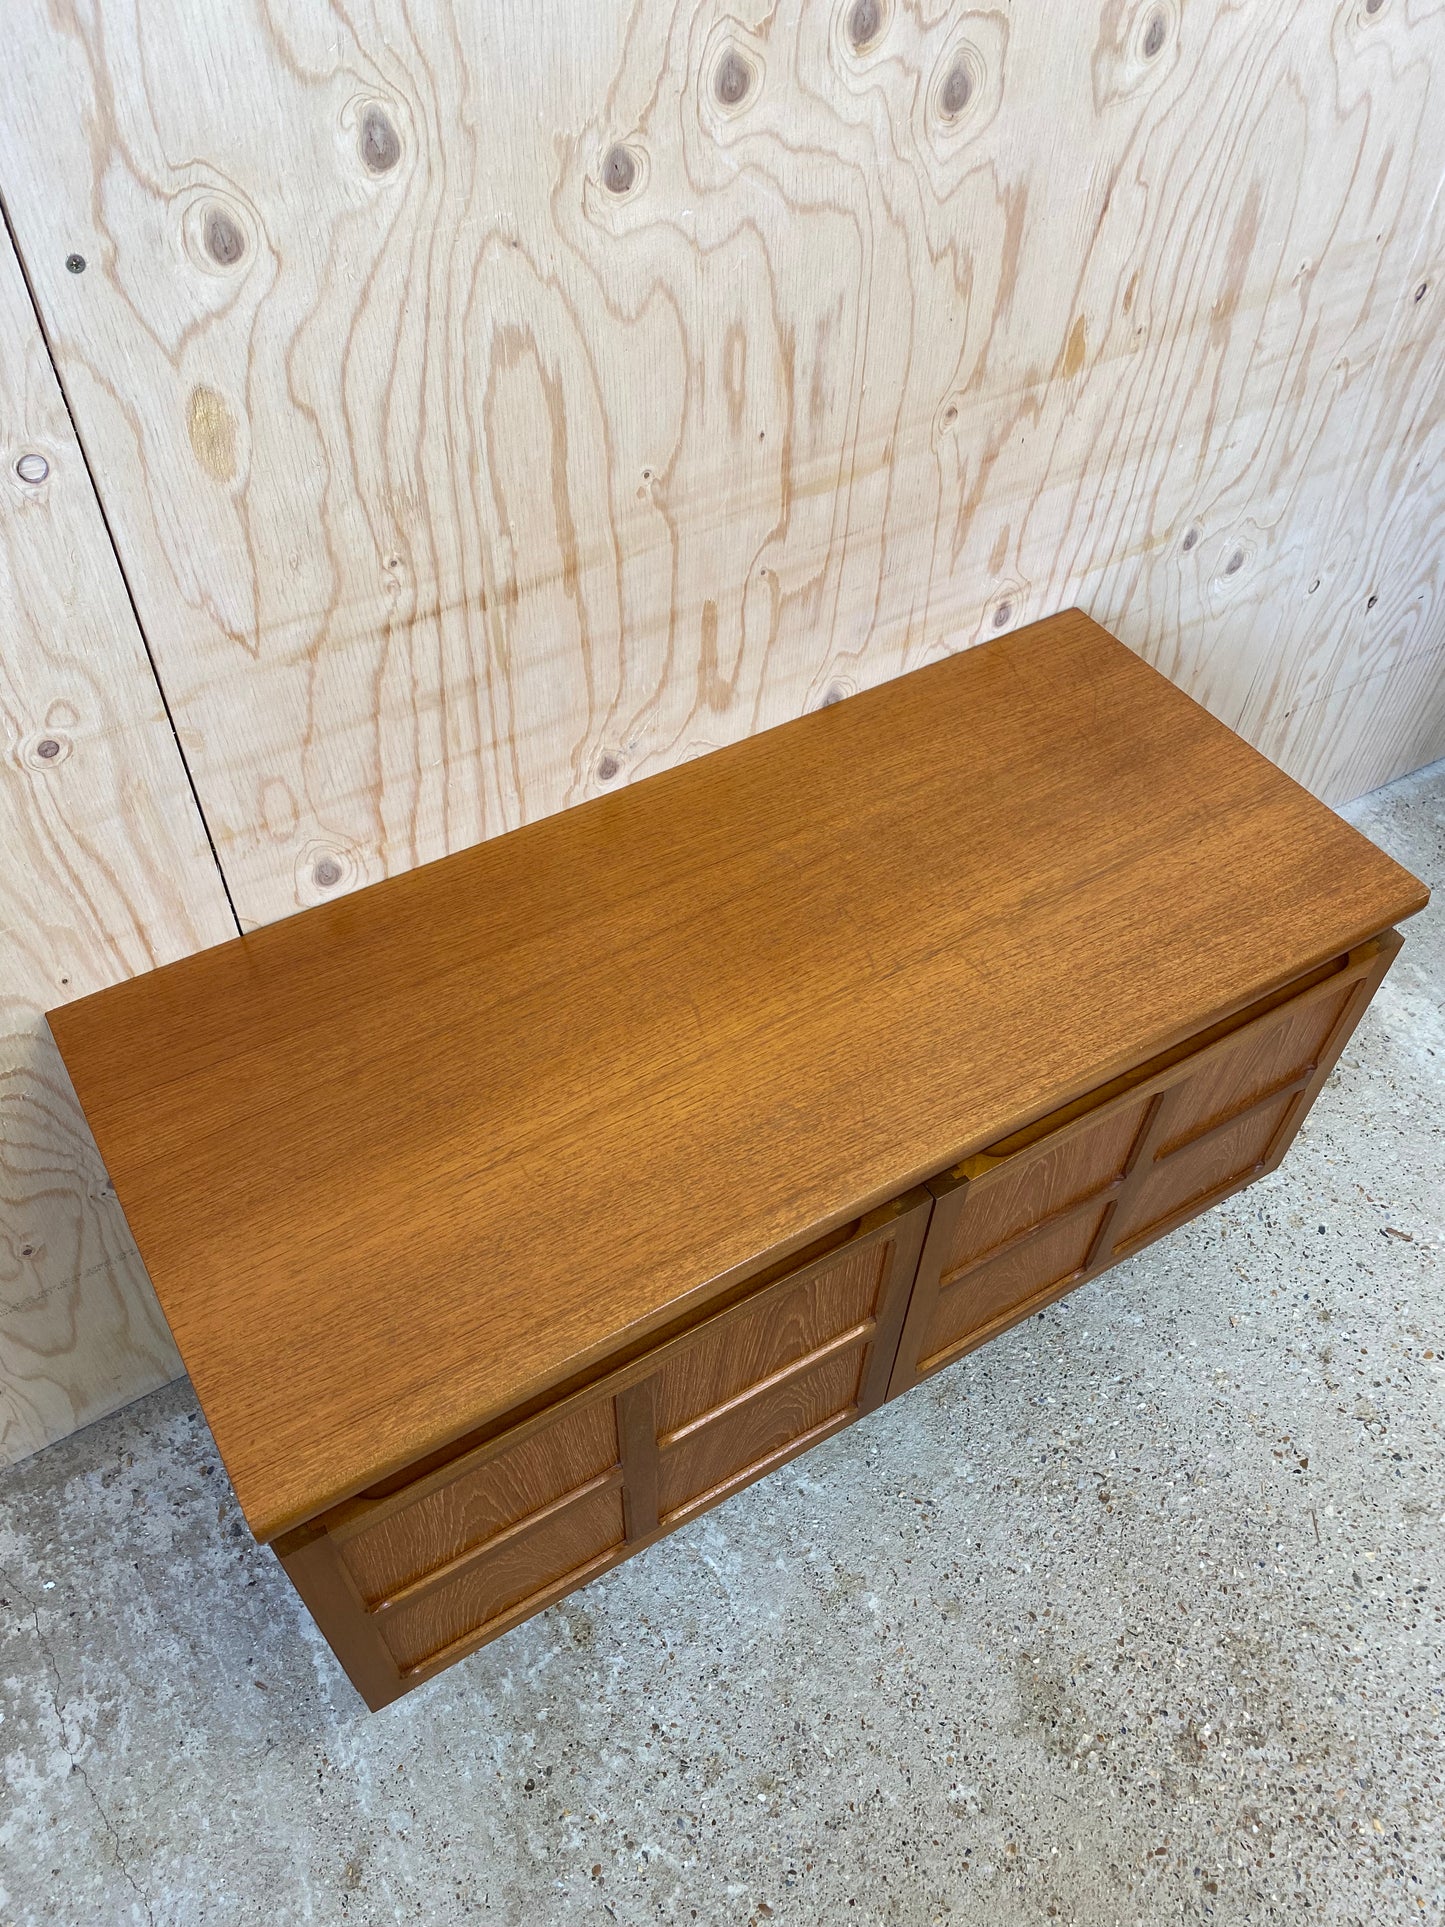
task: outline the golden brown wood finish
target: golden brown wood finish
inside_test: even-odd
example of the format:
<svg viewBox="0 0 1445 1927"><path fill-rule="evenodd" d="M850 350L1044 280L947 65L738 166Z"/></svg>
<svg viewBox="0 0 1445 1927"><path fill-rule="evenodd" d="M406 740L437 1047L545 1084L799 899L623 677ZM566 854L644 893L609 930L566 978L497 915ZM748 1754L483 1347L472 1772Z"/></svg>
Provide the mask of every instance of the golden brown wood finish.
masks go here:
<svg viewBox="0 0 1445 1927"><path fill-rule="evenodd" d="M387 1611L380 1623L381 1638L404 1680L431 1661L445 1662L474 1643L476 1631L502 1621L510 1624L603 1569L624 1547L625 1531L621 1490L616 1482L589 1489L568 1504L551 1508L526 1534L513 1533L445 1581L412 1592Z"/></svg>
<svg viewBox="0 0 1445 1927"><path fill-rule="evenodd" d="M712 1304L739 1279L1125 1072L1421 907L1424 888L1084 616L1070 612L639 784L55 1012L52 1024L253 1531L267 1539L591 1372ZM716 1467L660 1473L659 1505Z"/></svg>
<svg viewBox="0 0 1445 1927"><path fill-rule="evenodd" d="M585 1402L509 1448L493 1452L467 1472L438 1481L403 1507L388 1509L364 1530L345 1537L343 1560L367 1605L378 1606L426 1576L453 1566L475 1546L495 1539L523 1519L543 1512L577 1490L589 1488L619 1465L618 1431L611 1399Z"/></svg>
<svg viewBox="0 0 1445 1927"><path fill-rule="evenodd" d="M1287 998L1271 998L1197 1041L1197 1049L1140 1068L1097 1102L1037 1124L967 1162L931 1187L937 1200L890 1387L895 1395L1277 1165L1401 943L1392 931L1310 977Z"/></svg>
<svg viewBox="0 0 1445 1927"><path fill-rule="evenodd" d="M355 1501L277 1544L283 1562L358 1689L376 1707L882 1402L932 1202L916 1191L866 1217L842 1244L532 1419L381 1499Z"/></svg>

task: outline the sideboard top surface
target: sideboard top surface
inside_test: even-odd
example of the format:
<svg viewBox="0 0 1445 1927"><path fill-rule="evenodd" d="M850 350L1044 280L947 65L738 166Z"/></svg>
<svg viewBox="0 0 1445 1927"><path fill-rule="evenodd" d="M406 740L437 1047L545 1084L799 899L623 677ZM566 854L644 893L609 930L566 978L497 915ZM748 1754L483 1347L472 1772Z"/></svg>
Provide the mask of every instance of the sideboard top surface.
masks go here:
<svg viewBox="0 0 1445 1927"><path fill-rule="evenodd" d="M253 1531L267 1539L705 1303L782 1243L801 1245L1424 906L1424 887L1085 616L1071 611L474 848L67 1005L50 1020Z"/></svg>

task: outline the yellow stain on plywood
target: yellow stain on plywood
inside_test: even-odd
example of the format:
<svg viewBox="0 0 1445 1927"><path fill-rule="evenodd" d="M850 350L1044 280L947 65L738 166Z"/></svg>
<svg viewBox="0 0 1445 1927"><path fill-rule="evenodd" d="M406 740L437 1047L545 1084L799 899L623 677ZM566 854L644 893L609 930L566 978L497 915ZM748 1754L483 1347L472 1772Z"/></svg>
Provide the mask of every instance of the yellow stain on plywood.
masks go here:
<svg viewBox="0 0 1445 1927"><path fill-rule="evenodd" d="M198 385L191 394L188 413L188 427L191 444L203 468L218 482L227 483L233 480L236 472L236 422L223 397L213 388Z"/></svg>
<svg viewBox="0 0 1445 1927"><path fill-rule="evenodd" d="M1445 8L1368 0L1015 0L1007 7L926 0L638 0L627 8L370 0L344 17L324 0L268 9L94 0L57 37L46 0L9 0L0 88L0 179L234 896L248 926L479 840L1065 606L1078 603L1311 788L1337 799L1445 750L1445 366L1438 351L1445 213ZM281 834L261 798L292 798Z"/></svg>

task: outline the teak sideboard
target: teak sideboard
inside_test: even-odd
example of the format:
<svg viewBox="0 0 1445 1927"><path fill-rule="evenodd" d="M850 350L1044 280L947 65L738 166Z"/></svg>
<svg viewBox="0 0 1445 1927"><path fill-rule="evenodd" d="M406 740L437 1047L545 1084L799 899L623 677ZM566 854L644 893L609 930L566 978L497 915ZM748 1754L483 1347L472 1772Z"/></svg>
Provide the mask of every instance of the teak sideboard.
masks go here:
<svg viewBox="0 0 1445 1927"><path fill-rule="evenodd" d="M470 849L56 1010L49 1018L251 1528L271 1545L366 1701L383 1703L1278 1164L1401 942L1391 927L1425 905L1424 887L1085 616L1071 611Z"/></svg>

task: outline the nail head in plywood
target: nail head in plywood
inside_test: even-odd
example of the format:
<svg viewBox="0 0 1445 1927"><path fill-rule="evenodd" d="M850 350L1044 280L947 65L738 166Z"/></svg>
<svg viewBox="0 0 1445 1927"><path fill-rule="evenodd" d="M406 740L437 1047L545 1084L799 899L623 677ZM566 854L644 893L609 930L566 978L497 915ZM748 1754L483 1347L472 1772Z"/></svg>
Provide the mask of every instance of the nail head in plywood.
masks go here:
<svg viewBox="0 0 1445 1927"><path fill-rule="evenodd" d="M849 0L757 18L683 9L535 9L504 60L488 8L453 8L447 36L382 0L364 81L317 0L272 13L226 8L197 41L193 0L92 8L62 42L43 0L10 0L0 94L0 175L179 723L247 921L268 921L313 900L315 848L339 840L349 888L588 796L607 754L642 775L810 708L842 647L863 687L992 632L999 531L1031 609L1078 602L1322 795L1336 796L1445 746L1445 711L1430 695L1445 663L1441 373L1429 288L1445 250L1445 14L1354 0L1327 34L1305 0L1272 11L1207 0L923 9ZM225 207L245 250L190 241L188 275L158 265L155 239L190 199ZM1190 526L1252 541L1237 571ZM293 800L282 836L262 814L272 784ZM65 274L67 235L92 258L79 280ZM377 557L408 555L404 581Z"/></svg>
<svg viewBox="0 0 1445 1927"><path fill-rule="evenodd" d="M48 1008L235 934L233 921L14 254L0 233L0 413L11 427L59 456L54 470L37 454L19 458L25 513L0 516L0 730L17 730L0 762L0 1195L0 1464L11 1462L166 1381L180 1371L179 1360L42 1014Z"/></svg>

